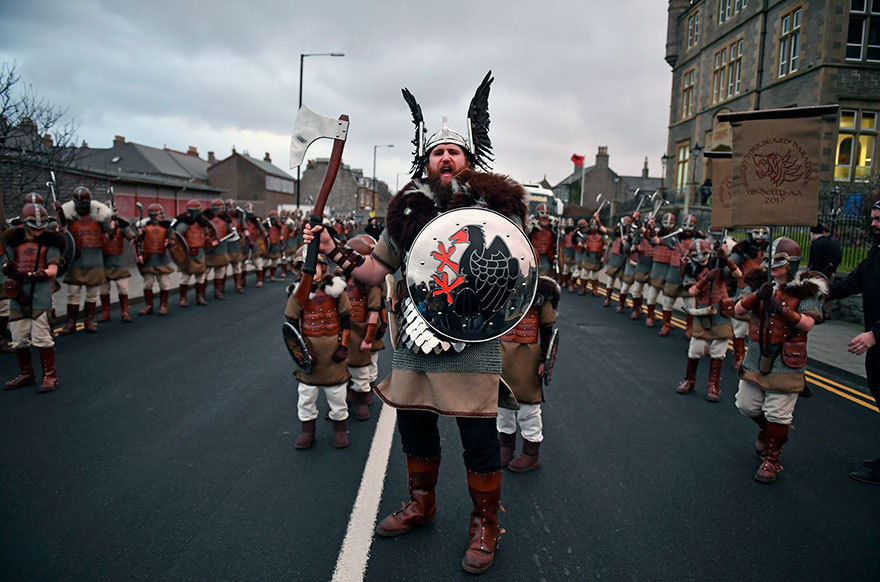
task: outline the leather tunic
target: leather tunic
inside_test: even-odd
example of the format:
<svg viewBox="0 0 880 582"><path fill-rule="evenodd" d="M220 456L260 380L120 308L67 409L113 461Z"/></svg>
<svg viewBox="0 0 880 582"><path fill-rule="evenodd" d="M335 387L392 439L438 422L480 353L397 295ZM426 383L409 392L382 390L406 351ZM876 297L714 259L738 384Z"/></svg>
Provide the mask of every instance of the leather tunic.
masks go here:
<svg viewBox="0 0 880 582"><path fill-rule="evenodd" d="M523 344L534 344L538 342L539 314L537 309L533 304L529 309L524 317L516 326L501 337L501 341L518 343Z"/></svg>
<svg viewBox="0 0 880 582"><path fill-rule="evenodd" d="M215 230L217 234L218 240L223 238L228 234L230 230L227 222L223 219L221 217L215 216L210 221Z"/></svg>
<svg viewBox="0 0 880 582"><path fill-rule="evenodd" d="M365 323L367 320L367 295L362 287L352 279L349 279L346 289L346 293L352 306L352 311L350 315L352 323Z"/></svg>
<svg viewBox="0 0 880 582"><path fill-rule="evenodd" d="M77 249L93 248L98 249L102 249L106 238L100 224L87 215L70 222L69 227L69 231L73 235Z"/></svg>
<svg viewBox="0 0 880 582"><path fill-rule="evenodd" d="M106 256L118 256L122 254L124 249L123 242L124 241L123 230L118 227L112 234L112 238L104 237L103 244L103 254Z"/></svg>
<svg viewBox="0 0 880 582"><path fill-rule="evenodd" d="M302 326L303 334L310 337L323 336L337 336L340 330L339 324L338 303L336 299L325 293L323 289L318 289L306 302L303 306L302 319Z"/></svg>
<svg viewBox="0 0 880 582"><path fill-rule="evenodd" d="M778 346L784 343L807 343L807 332L797 329L777 312L771 316L764 327L765 344L769 339L769 345ZM779 301L782 306L794 312L798 311L800 299L778 288L774 293L774 298ZM761 320L764 307L751 311L748 335L749 339L759 341Z"/></svg>
<svg viewBox="0 0 880 582"><path fill-rule="evenodd" d="M601 254L604 248L604 241L602 233L588 233L584 242L584 248L586 252L593 252Z"/></svg>
<svg viewBox="0 0 880 582"><path fill-rule="evenodd" d="M37 254L37 250L40 246L38 242L34 241L25 241L15 247L15 271L20 274L28 274L35 271L44 270L48 267L47 258L48 247L42 246L38 261Z"/></svg>
<svg viewBox="0 0 880 582"><path fill-rule="evenodd" d="M281 242L281 229L277 226L273 225L268 231L270 244L277 244Z"/></svg>
<svg viewBox="0 0 880 582"><path fill-rule="evenodd" d="M156 224L149 224L144 228L143 251L144 254L164 254L165 250L165 242L167 235L166 227Z"/></svg>
<svg viewBox="0 0 880 582"><path fill-rule="evenodd" d="M185 232L184 236L190 250L190 255L198 255L198 249L203 247L205 243L205 228L196 222L197 223L190 224Z"/></svg>
<svg viewBox="0 0 880 582"><path fill-rule="evenodd" d="M542 228L531 236L531 242L535 250L538 255L552 255L554 251L554 237L552 231Z"/></svg>

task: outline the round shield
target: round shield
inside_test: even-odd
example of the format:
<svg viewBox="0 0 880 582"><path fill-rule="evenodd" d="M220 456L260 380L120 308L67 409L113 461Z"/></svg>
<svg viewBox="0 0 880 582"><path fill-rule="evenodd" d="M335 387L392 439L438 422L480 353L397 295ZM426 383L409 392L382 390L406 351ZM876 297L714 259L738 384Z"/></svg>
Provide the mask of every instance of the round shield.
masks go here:
<svg viewBox="0 0 880 582"><path fill-rule="evenodd" d="M169 241L168 252L173 261L181 271L186 271L189 265L189 248L183 235L179 232L173 229L169 228L167 232Z"/></svg>
<svg viewBox="0 0 880 582"><path fill-rule="evenodd" d="M56 279L60 279L69 269L76 257L76 244L73 235L66 229L59 232L63 237L65 241L65 247L56 274Z"/></svg>
<svg viewBox="0 0 880 582"><path fill-rule="evenodd" d="M309 353L308 346L305 340L294 325L289 322L282 323L282 333L285 344L291 357L298 368L308 375L312 370L312 359Z"/></svg>
<svg viewBox="0 0 880 582"><path fill-rule="evenodd" d="M550 384L555 363L558 346L558 328L554 328L548 347L547 354L544 363L544 370L542 379L544 386L548 386Z"/></svg>
<svg viewBox="0 0 880 582"><path fill-rule="evenodd" d="M483 342L499 337L517 325L531 305L537 288L538 274L535 253L525 233L512 221L500 213L482 208L469 207L450 211L437 216L419 232L407 256L406 271L407 290L419 316L436 333L457 342Z"/></svg>

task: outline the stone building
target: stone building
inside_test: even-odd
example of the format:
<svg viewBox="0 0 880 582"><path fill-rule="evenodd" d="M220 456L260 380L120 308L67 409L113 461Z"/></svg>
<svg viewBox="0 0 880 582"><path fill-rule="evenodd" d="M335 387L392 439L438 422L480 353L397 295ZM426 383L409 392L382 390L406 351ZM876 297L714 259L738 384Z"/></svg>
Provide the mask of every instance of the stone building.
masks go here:
<svg viewBox="0 0 880 582"><path fill-rule="evenodd" d="M565 216L584 216L591 213L597 207L596 198L600 193L612 203L615 210L624 210L634 199L634 194L639 189L649 195L659 189L661 179L649 177L647 157L641 176L621 176L609 167L608 146L599 146L593 166L582 167L575 165L571 174L551 188L557 198L561 199L566 206ZM583 200L581 200L581 181L583 175Z"/></svg>
<svg viewBox="0 0 880 582"><path fill-rule="evenodd" d="M836 119L831 119L822 135L823 160L819 167L822 193L838 185L843 192L864 192L879 174L873 161L877 153L878 114L880 110L880 1L868 0L669 0L666 57L673 74L665 184L679 200L687 194L692 202L697 186L711 179L711 167L701 154L705 150L731 150L730 124L716 122L719 113L839 103L841 110Z"/></svg>
<svg viewBox="0 0 880 582"><path fill-rule="evenodd" d="M372 186L372 177L364 177L362 169L351 167L342 163L328 199L327 208L334 213L354 213L358 216L365 216L374 211L377 216L384 216L391 197L388 185L381 180L377 180L376 187ZM306 208L311 208L319 191L329 163L329 158L316 158L308 161L301 177L301 205Z"/></svg>
<svg viewBox="0 0 880 582"><path fill-rule="evenodd" d="M207 173L209 184L227 190L229 196L237 201L253 204L255 212L263 217L268 211L277 209L281 206L296 207L296 182L293 177L273 164L268 151L262 160L254 158L245 153L239 153L233 148L230 156L217 162L212 152L209 152Z"/></svg>

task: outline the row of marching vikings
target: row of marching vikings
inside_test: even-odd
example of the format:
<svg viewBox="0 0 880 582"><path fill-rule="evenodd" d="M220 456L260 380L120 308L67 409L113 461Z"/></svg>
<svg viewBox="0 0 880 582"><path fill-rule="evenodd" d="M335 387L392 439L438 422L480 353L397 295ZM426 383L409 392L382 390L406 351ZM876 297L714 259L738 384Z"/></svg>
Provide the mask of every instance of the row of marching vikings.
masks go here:
<svg viewBox="0 0 880 582"><path fill-rule="evenodd" d="M81 313L85 332L97 333L99 324L111 320L111 284L116 286L121 321L130 323L129 280L135 265L143 279L144 305L138 315L168 314L172 272L180 271L179 307L189 307L189 290L193 288L196 305L205 306L208 282L213 282L213 298L223 301L228 277L236 293L244 293L249 269L254 272L258 289L267 280L286 279L286 273L293 268L294 255L302 234L300 214L271 211L265 219L255 215L251 204L241 208L231 200L214 199L206 209L197 199L186 202L186 211L169 221L159 203L150 204L144 217L142 204L137 203L140 218L129 221L118 216L112 204L94 200L89 189L81 185L74 190L72 199L62 204L54 203L50 215L39 193L28 193L19 216L1 233L0 242L0 334L3 351L16 351L19 375L4 384L5 391L33 385L37 380L30 348L38 349L43 371L39 392L53 392L60 384L55 366L53 293L60 288L56 280L66 283L67 319L60 335L75 334ZM342 235L354 228L340 219L332 226Z"/></svg>
<svg viewBox="0 0 880 582"><path fill-rule="evenodd" d="M531 231L532 244L541 256L542 274L555 275L562 286L579 295L601 296L598 277L605 271L604 307L611 306L614 290L618 291L617 312L625 312L629 300L632 320L640 320L643 304L648 314L644 325L654 328L657 305L661 311L662 323L659 336L670 334L673 306L679 299L686 317L685 335L689 338L685 374L675 391L686 395L694 392L699 361L708 355L709 371L704 397L710 402L719 402L721 371L730 339L733 345L734 366L740 379L736 400L737 408L760 427L753 447L762 458L755 480L772 483L781 467L778 456L787 437L798 395L810 395L804 381L807 332L823 318L820 301L828 294L828 282L823 274L798 270L802 255L798 242L785 237L777 238L770 247L769 227L748 228L745 240L738 241L721 233L704 233L696 229L697 218L687 214L678 228L675 214L663 213L658 225L655 218L657 207L644 220L638 211L623 217L611 230L601 223L598 211L588 220L561 219L558 238L545 205L538 205L537 223Z"/></svg>

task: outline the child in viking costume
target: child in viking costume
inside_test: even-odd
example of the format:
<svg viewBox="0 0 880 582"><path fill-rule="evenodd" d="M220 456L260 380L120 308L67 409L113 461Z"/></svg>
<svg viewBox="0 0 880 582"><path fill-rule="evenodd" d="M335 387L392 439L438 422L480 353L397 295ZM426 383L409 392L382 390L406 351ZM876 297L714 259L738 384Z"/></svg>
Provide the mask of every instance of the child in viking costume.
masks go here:
<svg viewBox="0 0 880 582"><path fill-rule="evenodd" d="M168 312L168 305L170 285L170 274L175 271L168 250L169 222L160 218L163 214L163 207L158 203L152 203L148 208L148 217L146 221L138 224L139 231L137 245L141 254L138 260L138 268L143 278L144 306L137 314L142 315L148 315L154 313L154 286L158 282L160 300L158 314L165 316Z"/></svg>
<svg viewBox="0 0 880 582"><path fill-rule="evenodd" d="M779 459L782 445L786 442L798 396L804 389L807 358L807 335L814 325L822 322L821 298L828 295L828 282L820 273L798 272L801 256L800 246L790 238L782 237L773 241L769 256L765 257L762 267L746 273L746 293L736 304L735 311L737 315L751 314L746 355L738 372L740 379L736 400L736 407L760 427L754 451L762 457L753 479L765 483L773 483L782 469ZM768 281L768 268L772 279Z"/></svg>
<svg viewBox="0 0 880 582"><path fill-rule="evenodd" d="M722 245L717 246L713 251L712 245L706 239L692 239L689 248L689 260L685 273L683 284L695 302L690 311L694 319L688 351L688 361L685 377L675 390L680 394L688 394L694 389L699 361L707 353L710 357L710 366L705 399L711 402L718 402L720 398L720 372L726 353L728 341L732 334L730 318L733 314L733 300L729 298L724 270L730 270L734 276L739 276L739 269L728 260Z"/></svg>
<svg viewBox="0 0 880 582"><path fill-rule="evenodd" d="M610 307L612 296L616 281L621 289L625 286L622 280L624 273L628 243L627 240L627 234L632 221L631 217L627 217L622 218L618 225L613 228L613 232L614 240L608 248L608 254L606 264L605 273L608 278L605 299L602 307ZM622 311L621 307L618 311Z"/></svg>
<svg viewBox="0 0 880 582"><path fill-rule="evenodd" d="M586 295L588 283L593 296L598 296L598 279L602 266L602 260L605 249L605 236L607 229L602 225L597 211L587 224L586 219L579 219L578 224L578 230L575 236L582 250L582 255L578 263L578 291L579 295ZM609 289L611 284L609 281Z"/></svg>
<svg viewBox="0 0 880 582"><path fill-rule="evenodd" d="M316 420L318 415L317 400L320 389L324 390L330 409L329 416L333 424L333 440L335 448L343 448L349 445L347 430L348 409L346 402L346 388L351 377L347 364L348 349L351 330L351 320L352 306L345 292L346 283L343 279L328 274L328 261L325 255L319 254L310 294L305 304L301 305L293 292L295 285L291 285L284 317L295 327L300 328L312 361L311 370L307 373L299 368L295 375L299 381L298 392L298 415L303 429L295 443L296 449L308 449L315 441ZM305 245L296 252L298 257L304 256L305 250Z"/></svg>
<svg viewBox="0 0 880 582"><path fill-rule="evenodd" d="M769 232L768 227L758 227L747 231L747 238L733 246L730 253L730 259L745 273L760 268L768 242ZM734 368L738 370L745 356L746 339L748 335L748 322L750 318L748 314L741 315L732 319L733 333ZM737 280L735 300L739 300L745 293L746 283L743 276Z"/></svg>
<svg viewBox="0 0 880 582"><path fill-rule="evenodd" d="M518 411L499 408L497 421L501 450L501 464L513 472L528 472L541 465L539 449L544 437L541 409L543 399L543 380L545 363L556 320L556 313L560 296L560 287L550 277L540 277L535 298L525 317L510 331L501 337L502 379L511 389L520 407ZM517 422L522 433L523 441L522 453L515 458Z"/></svg>
<svg viewBox="0 0 880 582"><path fill-rule="evenodd" d="M110 321L111 282L116 284L122 321L126 323L131 323L129 304L128 281L132 273L126 265L124 239L131 241L136 238L136 233L128 222L118 217L118 210L111 206L112 216L110 223L111 228L103 242L103 265L106 279L100 288L101 312L99 323Z"/></svg>
<svg viewBox="0 0 880 582"><path fill-rule="evenodd" d="M659 334L662 338L668 335L671 327L672 310L676 300L681 297L685 305L686 313L693 302L692 298L682 284L683 279L684 265L693 238L703 238L703 234L696 230L697 220L694 215L686 215L682 221L681 232L667 240L671 241L672 249L670 254L669 269L666 276L663 291L662 307L663 313L662 326ZM688 313L686 317L685 336L691 338L691 329L694 316Z"/></svg>

